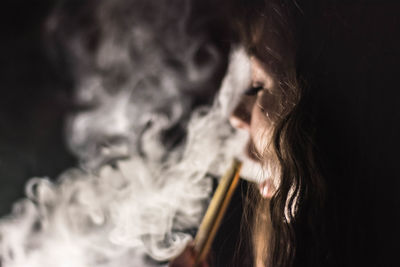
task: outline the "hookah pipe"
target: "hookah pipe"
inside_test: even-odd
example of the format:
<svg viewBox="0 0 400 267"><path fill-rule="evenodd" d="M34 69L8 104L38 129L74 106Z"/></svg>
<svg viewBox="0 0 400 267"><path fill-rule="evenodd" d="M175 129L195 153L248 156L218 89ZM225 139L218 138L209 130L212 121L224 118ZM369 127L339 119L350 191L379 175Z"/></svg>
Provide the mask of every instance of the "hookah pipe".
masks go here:
<svg viewBox="0 0 400 267"><path fill-rule="evenodd" d="M204 261L209 252L214 239L233 194L238 184L240 171L242 166L242 162L235 158L232 163L232 164L222 177L203 219L195 238L194 245L194 249L197 255L195 262L195 266L197 266Z"/></svg>

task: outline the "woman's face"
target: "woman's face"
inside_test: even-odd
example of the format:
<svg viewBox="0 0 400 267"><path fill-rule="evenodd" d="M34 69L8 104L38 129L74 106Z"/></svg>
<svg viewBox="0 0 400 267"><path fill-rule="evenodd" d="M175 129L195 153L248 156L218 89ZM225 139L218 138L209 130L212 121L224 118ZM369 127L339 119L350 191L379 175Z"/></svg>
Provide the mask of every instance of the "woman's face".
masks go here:
<svg viewBox="0 0 400 267"><path fill-rule="evenodd" d="M267 168L272 167L264 165L271 165L275 157L272 151L272 147L271 142L274 125L278 116L279 111L280 95L274 86L275 82L271 75L267 71L265 66L255 57L251 57L251 83L248 88L244 92L242 98L230 117L230 121L233 127L245 130L249 133L250 139L246 148L246 154L253 160L261 164ZM269 197L273 194L274 182L270 179L273 177L264 177L265 181L260 185L261 192L264 197Z"/></svg>

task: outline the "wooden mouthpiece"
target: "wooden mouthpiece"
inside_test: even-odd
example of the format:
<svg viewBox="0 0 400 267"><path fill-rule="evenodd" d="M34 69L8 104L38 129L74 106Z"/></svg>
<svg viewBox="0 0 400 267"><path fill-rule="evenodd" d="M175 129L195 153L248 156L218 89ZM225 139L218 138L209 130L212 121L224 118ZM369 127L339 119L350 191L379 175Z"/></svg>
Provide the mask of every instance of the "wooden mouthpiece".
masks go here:
<svg viewBox="0 0 400 267"><path fill-rule="evenodd" d="M240 171L242 164L238 159L234 159L231 166L222 177L203 219L195 238L194 245L194 249L197 255L195 266L203 262L208 254L216 234L229 203L238 184Z"/></svg>

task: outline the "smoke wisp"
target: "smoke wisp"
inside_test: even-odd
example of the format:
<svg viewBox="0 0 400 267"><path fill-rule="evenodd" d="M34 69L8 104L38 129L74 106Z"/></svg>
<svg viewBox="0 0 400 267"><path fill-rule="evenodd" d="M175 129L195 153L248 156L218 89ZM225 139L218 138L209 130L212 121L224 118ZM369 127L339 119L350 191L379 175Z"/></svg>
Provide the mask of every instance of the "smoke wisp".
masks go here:
<svg viewBox="0 0 400 267"><path fill-rule="evenodd" d="M223 53L200 31L190 35L187 31L192 1L119 1L97 1L92 16L96 26L96 44L88 47L86 36L92 26L68 32L68 38L61 35L69 55L75 83L74 102L86 109L69 115L66 133L68 146L81 161L82 167L66 170L54 183L47 178L31 178L26 187L27 198L15 204L12 214L0 220L0 246L1 264L8 267L77 266L157 266L180 253L191 239L200 222L212 192L212 175L220 175L228 165L232 157L240 154L248 136L233 130L227 119L241 91L249 84L249 60L241 48L232 53L227 73L219 92L215 98L215 73L223 67ZM63 17L57 13L48 22L50 31L62 31Z"/></svg>

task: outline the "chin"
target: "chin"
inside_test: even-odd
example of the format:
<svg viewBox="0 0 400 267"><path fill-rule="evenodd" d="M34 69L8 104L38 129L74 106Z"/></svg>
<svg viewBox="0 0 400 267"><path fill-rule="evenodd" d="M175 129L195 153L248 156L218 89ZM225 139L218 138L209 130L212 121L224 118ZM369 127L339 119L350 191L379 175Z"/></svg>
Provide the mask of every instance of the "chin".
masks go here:
<svg viewBox="0 0 400 267"><path fill-rule="evenodd" d="M272 188L277 188L279 181L280 165L272 153L262 155L259 153L251 140L250 139L244 150L244 154L238 158L243 162L242 172L241 170L241 177L246 180L260 184L261 184L267 181L270 183Z"/></svg>

